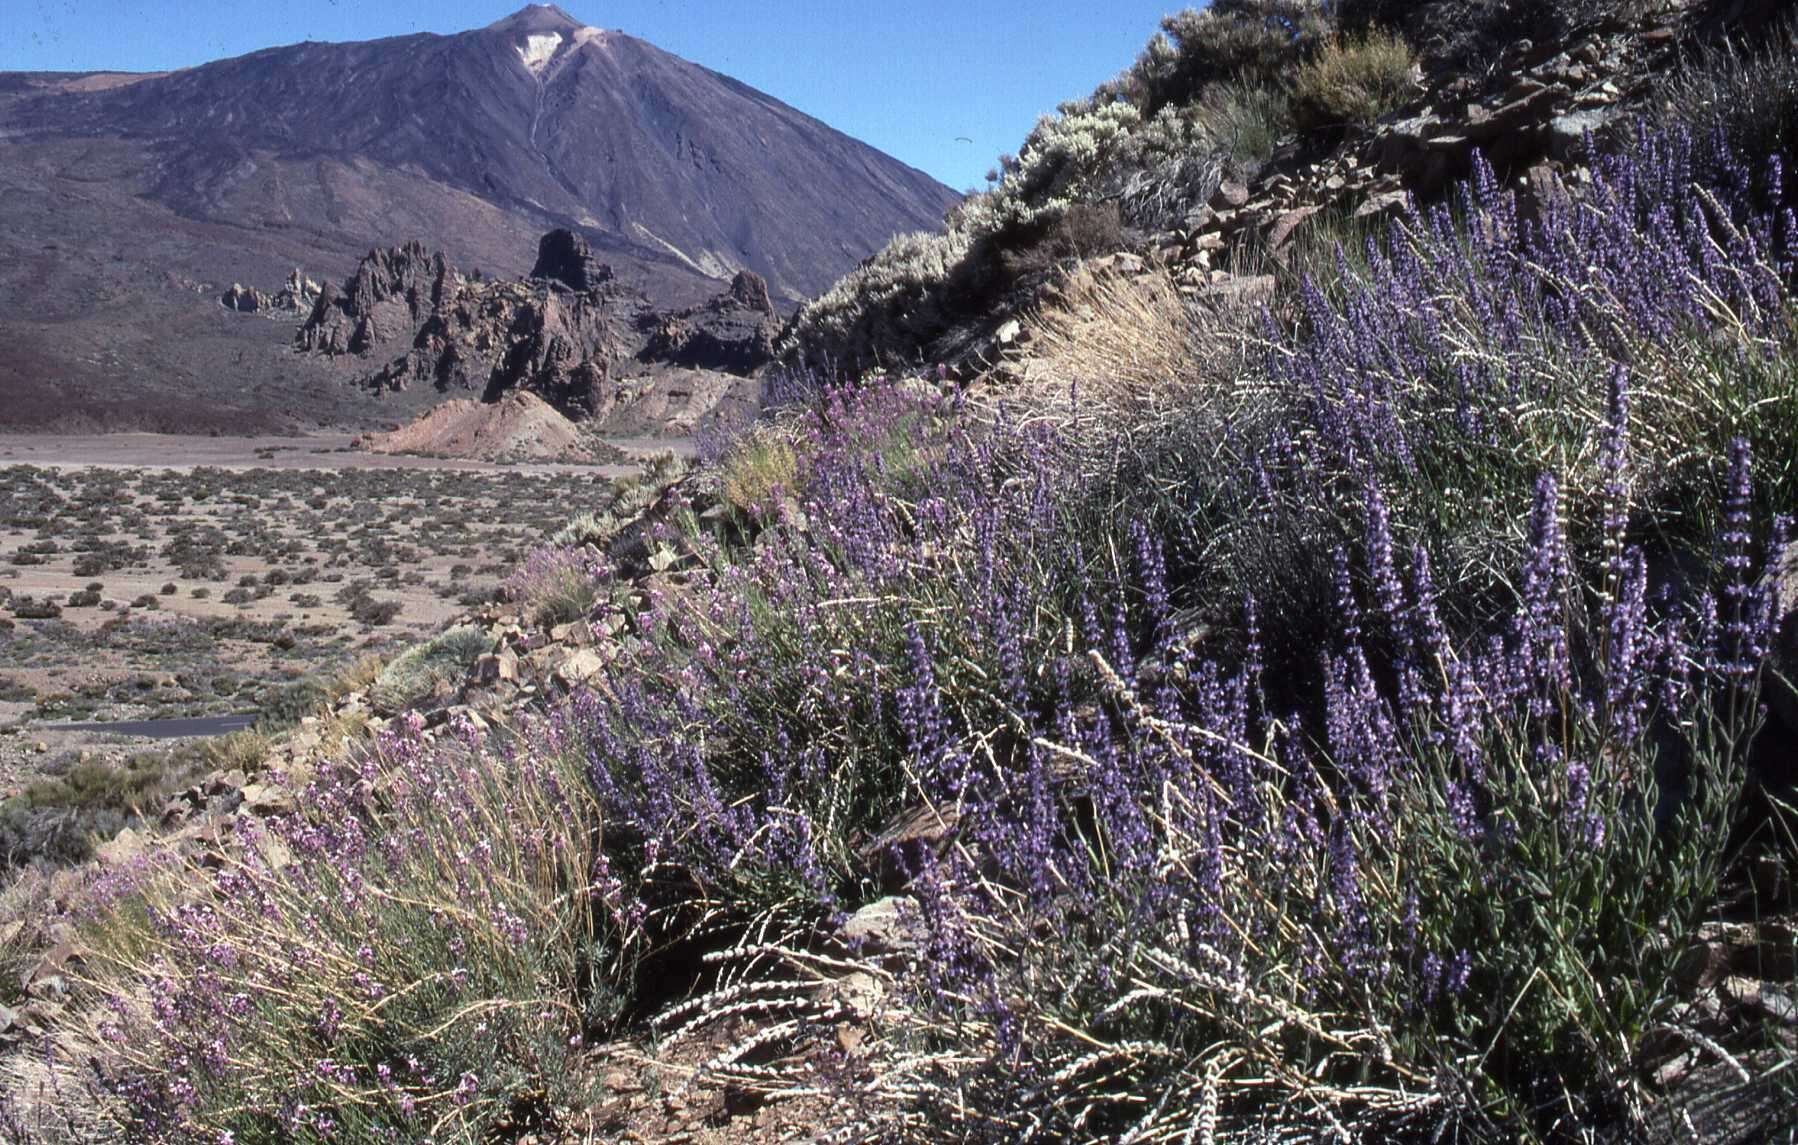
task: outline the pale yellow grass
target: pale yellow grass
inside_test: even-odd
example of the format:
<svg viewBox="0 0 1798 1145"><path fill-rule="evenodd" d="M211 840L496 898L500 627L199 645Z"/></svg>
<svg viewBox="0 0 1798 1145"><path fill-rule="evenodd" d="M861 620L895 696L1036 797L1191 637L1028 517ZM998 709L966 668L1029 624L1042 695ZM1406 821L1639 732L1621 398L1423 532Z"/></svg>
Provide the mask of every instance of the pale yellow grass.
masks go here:
<svg viewBox="0 0 1798 1145"><path fill-rule="evenodd" d="M1078 402L1128 410L1150 404L1190 384L1200 364L1197 334L1174 281L1164 268L1152 265L1139 273L1125 273L1110 265L1097 269L1084 264L1070 271L1059 285L1022 316L1027 346L1020 396L1053 403L1074 397Z"/></svg>

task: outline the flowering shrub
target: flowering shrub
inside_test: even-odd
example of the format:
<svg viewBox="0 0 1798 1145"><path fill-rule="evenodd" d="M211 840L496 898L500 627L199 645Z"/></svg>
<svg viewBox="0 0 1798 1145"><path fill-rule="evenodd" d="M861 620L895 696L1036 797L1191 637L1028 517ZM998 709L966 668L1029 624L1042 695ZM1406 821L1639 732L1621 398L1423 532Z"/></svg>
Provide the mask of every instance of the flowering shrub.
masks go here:
<svg viewBox="0 0 1798 1145"><path fill-rule="evenodd" d="M745 520L673 514L700 566L619 597L626 631L603 674L513 738L388 736L373 755L328 769L292 819L245 830L243 857L214 872L147 877L121 899L139 907L88 920L95 954L43 1066L58 1086L100 1097L94 1113L150 1140L221 1129L253 1137L470 1139L545 1124L586 1099L574 1045L632 1030L711 1031L729 1044L699 1068L750 1093L841 1094L847 1133L929 1140L1161 1140L1228 1136L1567 1140L1600 1128L1626 1139L1683 1110L1649 1080L1658 1059L1689 1047L1776 1074L1791 1055L1757 1029L1701 1029L1675 973L1717 908L1760 725L1773 608L1764 572L1784 551L1793 426L1790 223L1730 162L1679 139L1642 138L1634 155L1599 165L1586 206L1552 205L1527 224L1482 173L1454 214L1423 215L1305 289L1297 330L1270 329L1253 373L1201 409L1148 424L965 406L903 381L823 390L784 411L781 498ZM606 574L588 550L542 549L513 582L534 613L569 599L583 615ZM844 917L897 893L898 931L876 941L840 937ZM884 994L874 1020L821 988L851 970ZM851 1053L850 1016L876 1035Z"/></svg>
<svg viewBox="0 0 1798 1145"><path fill-rule="evenodd" d="M383 738L367 759L325 770L301 795L302 814L268 821L238 820L237 857L209 876L164 865L98 912L84 932L83 1011L26 1070L47 1070L65 1113L82 1110L87 1140L122 1131L135 1141L256 1140L480 1140L493 1126L543 1120L582 1100L583 1035L613 1016L595 961L617 952L604 946L583 892L595 863L589 797L553 752L487 745L473 724L460 727L453 742L426 745L416 722Z"/></svg>
<svg viewBox="0 0 1798 1145"><path fill-rule="evenodd" d="M1575 559L1588 562L1599 549L1606 506L1623 513L1631 536L1659 533L1663 545L1703 551L1718 519L1730 440L1744 436L1766 469L1762 505L1787 513L1798 507L1798 489L1782 459L1798 426L1789 292L1797 230L1783 204L1754 196L1759 181L1730 157L1677 134L1641 136L1632 150L1600 161L1583 196L1551 202L1530 221L1482 164L1458 205L1414 215L1360 253L1343 251L1299 291L1297 333L1269 331L1263 366L1248 371L1234 400L1210 398L1173 417L1162 440L1124 481L1166 493L1170 561L1181 574L1279 599L1304 634L1333 611L1330 552L1351 540L1365 481L1376 476L1392 504L1402 546L1425 545L1450 597L1451 624L1491 607L1520 558L1535 479L1545 470L1556 472ZM1627 388L1635 433L1626 472L1608 473L1601 441L1615 386ZM1204 479L1190 477L1194 454L1206 457Z"/></svg>

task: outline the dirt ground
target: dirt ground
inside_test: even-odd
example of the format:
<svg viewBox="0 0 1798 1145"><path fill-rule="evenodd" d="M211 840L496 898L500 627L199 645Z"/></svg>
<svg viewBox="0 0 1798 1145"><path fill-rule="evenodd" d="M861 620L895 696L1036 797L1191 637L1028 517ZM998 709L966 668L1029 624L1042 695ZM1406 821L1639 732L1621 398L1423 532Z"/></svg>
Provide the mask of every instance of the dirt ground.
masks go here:
<svg viewBox="0 0 1798 1145"><path fill-rule="evenodd" d="M92 467L188 471L200 466L230 469L323 469L446 470L460 472L608 475L617 476L635 472L633 465L596 466L576 463L497 464L478 461L368 452L352 449L353 434L318 434L295 437L233 437L198 435L118 434L70 435L0 434L0 466L29 465L62 469ZM627 453L653 452L656 448L684 452L683 442L615 441Z"/></svg>
<svg viewBox="0 0 1798 1145"><path fill-rule="evenodd" d="M492 464L352 452L347 435L282 438L187 437L134 434L85 437L0 436L0 794L67 754L112 754L135 746L110 736L49 730L55 723L204 716L275 708L304 681L327 677L370 655L388 655L489 599L525 553L582 511L605 500L615 479L637 472L634 465Z"/></svg>

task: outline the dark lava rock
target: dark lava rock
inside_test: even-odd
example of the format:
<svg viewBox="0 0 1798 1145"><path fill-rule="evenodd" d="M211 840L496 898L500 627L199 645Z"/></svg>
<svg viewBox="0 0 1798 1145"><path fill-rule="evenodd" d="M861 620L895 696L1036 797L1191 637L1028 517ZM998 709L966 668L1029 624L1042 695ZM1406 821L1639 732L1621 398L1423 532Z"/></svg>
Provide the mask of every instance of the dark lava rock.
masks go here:
<svg viewBox="0 0 1798 1145"><path fill-rule="evenodd" d="M594 260L589 243L584 237L563 227L549 232L540 240L537 259L529 277L534 280L547 280L559 282L578 292L585 292L613 279L613 272L609 266Z"/></svg>
<svg viewBox="0 0 1798 1145"><path fill-rule="evenodd" d="M728 288L700 306L665 314L641 291L616 280L605 264L594 261L586 239L569 229L557 229L539 240L537 262L529 281L465 278L444 257L416 243L370 252L342 288L326 284L294 341L299 351L329 357L348 356L369 362L356 379L376 391L403 391L418 383L444 391L478 391L490 403L516 391L532 392L575 420L602 419L617 406L625 383L680 369L747 377L771 360L778 319L766 282L752 271L739 271Z"/></svg>

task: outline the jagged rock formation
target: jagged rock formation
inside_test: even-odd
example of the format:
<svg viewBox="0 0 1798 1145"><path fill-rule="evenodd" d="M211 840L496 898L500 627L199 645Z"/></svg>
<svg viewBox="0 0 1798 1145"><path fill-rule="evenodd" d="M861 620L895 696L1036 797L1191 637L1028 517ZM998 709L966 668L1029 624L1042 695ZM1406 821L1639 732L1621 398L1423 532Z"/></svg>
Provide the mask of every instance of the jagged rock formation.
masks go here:
<svg viewBox="0 0 1798 1145"><path fill-rule="evenodd" d="M610 280L613 275L610 267L595 261L589 244L585 238L567 229L557 229L548 233L540 240L537 258L529 278L557 281L577 292L586 292Z"/></svg>
<svg viewBox="0 0 1798 1145"><path fill-rule="evenodd" d="M294 265L340 282L364 252L421 237L460 266L510 277L527 272L537 238L554 226L577 232L614 271L666 307L697 305L748 268L784 303L822 288L894 234L937 227L957 195L923 174L755 90L622 33L594 29L550 6L531 6L487 28L359 43L302 43L160 75L0 74L0 391L0 427L268 430L324 425L364 426L391 413L310 360L284 354L274 323L219 323L217 307L280 314L249 287L278 283ZM377 318L369 343L387 337Z"/></svg>
<svg viewBox="0 0 1798 1145"><path fill-rule="evenodd" d="M417 243L368 253L349 281L322 290L294 341L300 352L344 361L362 385L387 393L425 385L444 392L473 391L488 403L520 391L535 394L568 419L603 422L641 404L657 382L674 381L679 397L723 399L770 359L778 319L765 282L752 272L739 271L728 289L700 306L664 314L641 291L619 282L610 266L596 260L582 236L561 228L542 237L532 278L497 282L463 275L442 255ZM676 402L675 427L693 425L691 402Z"/></svg>
<svg viewBox="0 0 1798 1145"><path fill-rule="evenodd" d="M226 309L241 313L252 313L274 318L310 315L322 290L318 283L306 277L299 268L295 268L282 288L272 295L254 287L245 287L236 282L219 299Z"/></svg>

